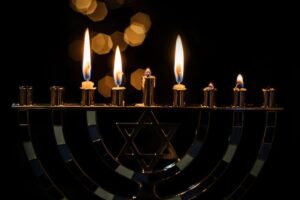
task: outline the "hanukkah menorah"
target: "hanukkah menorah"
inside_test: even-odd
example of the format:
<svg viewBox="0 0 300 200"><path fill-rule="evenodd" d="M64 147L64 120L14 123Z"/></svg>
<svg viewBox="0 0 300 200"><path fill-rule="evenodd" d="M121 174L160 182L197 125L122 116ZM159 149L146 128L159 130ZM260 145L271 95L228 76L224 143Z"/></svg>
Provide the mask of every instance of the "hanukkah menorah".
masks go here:
<svg viewBox="0 0 300 200"><path fill-rule="evenodd" d="M20 87L21 103L11 105L18 111L19 125L23 140L24 149L35 174L50 194L56 199L76 199L69 190L63 187L61 181L55 177L55 172L47 166L47 155L51 149L58 152L59 167L66 168L76 183L76 187L81 187L87 197L102 199L190 199L203 196L211 190L225 177L240 147L247 113L258 115L264 115L265 121L263 127L257 127L261 132L259 136L256 158L252 160L251 168L248 166L243 178L231 191L226 193L225 199L241 199L255 181L262 169L270 152L275 134L277 118L278 113L282 108L265 105L258 107L236 106L219 107L206 99L205 94L203 104L191 106L157 105L144 106L136 105L115 106L110 104L94 104L87 106L83 100L81 104L69 103L63 103L62 96L63 87L51 87L51 104L33 104L31 98L32 87ZM223 112L231 121L231 127L225 137L221 136L224 140L225 147L208 173L183 190L173 194L161 195L157 191L157 187L165 182L169 183L173 179L186 171L195 170L201 163L202 150L213 141L207 140L213 126L218 126L218 124L212 124L211 119L218 115ZM115 188L111 191L101 185L100 181L94 178L97 172L90 170L86 163L82 165L84 155L80 151L80 142L85 143L82 147L94 151L95 165L102 165L101 169L112 175L112 179L105 177L105 181L112 182L118 181L134 188L120 193ZM177 145L180 149L180 142L175 139L190 137L181 152L177 152ZM121 139L121 145L114 144L114 138L117 133ZM43 147L44 143L52 148ZM51 138L46 142L44 138ZM87 98L83 95L83 99Z"/></svg>
<svg viewBox="0 0 300 200"><path fill-rule="evenodd" d="M203 89L203 102L193 105L186 104L185 100L186 86L182 84L183 76L183 50L180 36L176 43L176 50L174 71L177 83L173 88L173 102L169 105L160 105L155 102L156 77L147 69L141 78L142 102L135 104L126 104L125 99L126 88L121 86L123 77L121 57L118 46L116 50L114 73L114 78L116 86L111 89L111 104L96 103L94 97L95 87L90 78L91 65L89 57L85 55L83 66L83 73L85 80L81 86L81 103L64 103L64 86L54 86L50 88L50 104L33 103L33 87L24 85L19 88L20 96L19 102L12 105L13 109L17 110L20 131L26 155L35 175L46 192L54 199L107 199L111 200L132 199L160 199L173 200L202 198L207 199L241 199L253 185L262 170L271 150L276 130L277 114L284 109L276 106L275 99L275 88L262 88L263 103L259 106L250 106L246 104L246 94L247 90L244 86L243 77L239 74L233 91L233 103L229 106L217 106L216 101L217 90L212 83ZM89 44L88 30L85 39L85 44Z"/></svg>

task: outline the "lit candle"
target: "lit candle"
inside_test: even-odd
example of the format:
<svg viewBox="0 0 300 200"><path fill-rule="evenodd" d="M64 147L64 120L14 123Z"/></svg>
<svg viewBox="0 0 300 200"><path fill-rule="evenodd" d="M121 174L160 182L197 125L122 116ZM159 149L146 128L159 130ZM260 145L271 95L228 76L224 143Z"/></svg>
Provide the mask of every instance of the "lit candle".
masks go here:
<svg viewBox="0 0 300 200"><path fill-rule="evenodd" d="M275 106L275 89L273 88L264 88L262 89L263 95L263 99L264 97L263 103L263 107L268 108L266 107L270 107L270 108Z"/></svg>
<svg viewBox="0 0 300 200"><path fill-rule="evenodd" d="M90 82L91 72L91 62L90 43L89 32L88 27L85 32L84 43L83 59L82 68L83 78L84 76L85 81L82 82L81 86L82 96L81 105L93 105L94 103L94 92L96 88L95 89L94 84L91 80Z"/></svg>
<svg viewBox="0 0 300 200"><path fill-rule="evenodd" d="M144 106L151 106L155 104L154 101L154 91L156 83L156 77L151 74L151 71L148 67L145 71L144 77L143 75L142 78L142 82L143 100Z"/></svg>
<svg viewBox="0 0 300 200"><path fill-rule="evenodd" d="M90 44L89 32L88 27L85 32L84 43L83 59L82 68L83 78L84 76L85 81L82 82L81 89L92 89L94 88L94 84L91 80L90 82L91 72L91 61Z"/></svg>
<svg viewBox="0 0 300 200"><path fill-rule="evenodd" d="M119 46L117 46L115 55L114 66L114 72L113 70L114 79L116 86L117 87L113 87L111 91L112 95L112 105L120 106L124 106L125 102L124 101L124 92L126 88L124 87L120 87L120 86L122 83L123 76L122 67L122 63L120 51Z"/></svg>
<svg viewBox="0 0 300 200"><path fill-rule="evenodd" d="M244 83L243 78L241 74L240 73L237 77L236 86L233 88L234 96L233 106L236 107L241 107L245 106L245 97L247 89L245 88L244 87Z"/></svg>
<svg viewBox="0 0 300 200"><path fill-rule="evenodd" d="M213 83L209 83L209 85L203 89L204 96L203 97L203 106L206 107L215 107L216 103L216 102L215 98L217 89L214 87Z"/></svg>
<svg viewBox="0 0 300 200"><path fill-rule="evenodd" d="M175 52L175 56L174 71L177 84L176 83L173 87L173 106L180 107L184 106L185 104L184 98L187 88L182 84L180 83L183 81L184 69L184 55L182 42L180 36L178 36L176 42Z"/></svg>

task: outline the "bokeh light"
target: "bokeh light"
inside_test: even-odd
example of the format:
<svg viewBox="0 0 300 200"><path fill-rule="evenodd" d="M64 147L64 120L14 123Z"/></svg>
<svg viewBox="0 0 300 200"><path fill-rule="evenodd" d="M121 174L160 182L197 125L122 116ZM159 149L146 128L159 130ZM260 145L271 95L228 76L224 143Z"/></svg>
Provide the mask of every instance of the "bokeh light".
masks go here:
<svg viewBox="0 0 300 200"><path fill-rule="evenodd" d="M88 15L90 15L94 13L95 12L98 5L96 0L92 0L92 3L91 4L86 11L83 12L83 14Z"/></svg>
<svg viewBox="0 0 300 200"><path fill-rule="evenodd" d="M91 43L91 47L94 52L100 55L106 54L109 53L113 46L113 44L112 40L110 36L102 33L99 33L93 37Z"/></svg>
<svg viewBox="0 0 300 200"><path fill-rule="evenodd" d="M111 91L112 87L116 86L114 85L114 81L112 76L106 76L104 77L98 81L98 92L103 96L107 98L111 96Z"/></svg>
<svg viewBox="0 0 300 200"><path fill-rule="evenodd" d="M124 40L124 35L123 33L119 31L115 31L115 32L111 34L111 38L113 43L113 49L115 52L116 46L119 46L120 50L120 51L124 52L127 47L128 46L126 42Z"/></svg>
<svg viewBox="0 0 300 200"><path fill-rule="evenodd" d="M138 24L133 24L135 25L131 25L125 29L124 36L124 41L128 44L133 47L141 45L144 41L147 33L140 31L144 29L142 27L141 25L138 29Z"/></svg>
<svg viewBox="0 0 300 200"><path fill-rule="evenodd" d="M149 30L151 26L151 21L149 15L146 14L141 12L138 12L138 13L131 17L130 22L131 20L131 24L139 24L139 25L144 27L145 32L149 31Z"/></svg>
<svg viewBox="0 0 300 200"><path fill-rule="evenodd" d="M72 0L71 3L72 7L77 11L79 12L83 12L83 11L88 9L92 3L92 0Z"/></svg>
<svg viewBox="0 0 300 200"><path fill-rule="evenodd" d="M107 8L104 2L97 1L97 5L93 13L88 15L87 15L92 21L97 22L103 20L107 16L108 12Z"/></svg>
<svg viewBox="0 0 300 200"><path fill-rule="evenodd" d="M81 40L77 40L73 41L73 42L69 44L68 53L69 57L70 57L75 61L80 61L82 60L83 48L83 41Z"/></svg>
<svg viewBox="0 0 300 200"><path fill-rule="evenodd" d="M131 73L130 80L131 85L136 89L139 90L141 90L142 84L142 76L144 75L145 71L145 69L139 68L138 69Z"/></svg>

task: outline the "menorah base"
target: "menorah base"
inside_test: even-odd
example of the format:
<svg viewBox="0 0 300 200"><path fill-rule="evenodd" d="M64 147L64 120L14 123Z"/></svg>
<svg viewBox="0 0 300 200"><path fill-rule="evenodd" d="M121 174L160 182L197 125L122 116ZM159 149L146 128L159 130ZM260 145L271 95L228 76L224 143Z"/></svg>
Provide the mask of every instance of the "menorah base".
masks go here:
<svg viewBox="0 0 300 200"><path fill-rule="evenodd" d="M84 198L119 199L192 199L198 197L209 198L210 194L219 194L229 199L240 199L255 181L262 169L269 155L275 133L277 118L277 113L283 108L248 108L218 107L208 108L199 106L181 107L162 106L140 107L135 106L113 107L105 105L83 106L76 104L66 104L62 106L55 106L36 104L29 106L21 106L14 104L13 108L18 109L20 130L24 139L23 145L27 156L37 176L44 181L48 180L46 186L56 199L70 199L78 197ZM256 152L252 157L252 165L248 166L243 178L234 183L226 193L214 193L217 183L226 182L226 177L234 176L229 169L235 166L232 160L244 158L236 155L238 151L242 151L241 140L254 134L245 129L245 117L247 113L256 117L265 114L265 123L262 128L263 136L255 134ZM155 136L155 141L164 141L157 145L157 152L145 153L139 149L147 144L140 145L147 134ZM221 127L211 126L212 117L214 121L222 118L222 123L225 128L231 119L230 134L218 134L217 140L212 138L214 131L224 129ZM48 165L57 169L66 168L69 175L58 179ZM211 161L204 160L206 151L216 148L220 143L222 147L217 148L223 152L216 154L212 153ZM72 192L62 183L66 179L70 182L73 176L75 182L70 186L78 189ZM57 149L61 158L51 159L47 158L50 152ZM159 166L160 161L169 156L164 156L166 150L171 152L170 160L164 161L165 165ZM192 138L185 142L190 143L183 152L177 151L187 138ZM123 142L118 152L116 144L109 144L116 142L117 135ZM128 159L138 162L136 166L128 165ZM150 156L153 161L147 164L142 161ZM205 171L203 167L207 161L212 162ZM47 125L47 116L52 118L51 123ZM43 129L47 130L44 135L40 134ZM188 173L190 178L186 178L181 181ZM116 188L129 188L120 191ZM215 146L212 142L220 141L224 143L218 142ZM112 186L108 187L109 182L113 182ZM52 146L51 141L57 144ZM131 150L132 156L128 155ZM45 137L50 139L45 141ZM55 162L60 160L64 162ZM193 125L189 124L190 120Z"/></svg>

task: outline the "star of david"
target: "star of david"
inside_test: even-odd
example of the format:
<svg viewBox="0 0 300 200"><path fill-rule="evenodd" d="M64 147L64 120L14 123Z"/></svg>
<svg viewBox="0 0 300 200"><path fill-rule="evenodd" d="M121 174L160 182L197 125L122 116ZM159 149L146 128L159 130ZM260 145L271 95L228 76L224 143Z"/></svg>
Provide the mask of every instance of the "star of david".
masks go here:
<svg viewBox="0 0 300 200"><path fill-rule="evenodd" d="M125 140L125 143L121 149L117 157L118 160L125 159L136 159L143 171L151 171L161 159L178 159L177 154L171 142L172 137L177 130L179 126L178 124L164 123L160 123L157 119L152 111L144 111L137 122L116 122L116 125L119 131L122 135ZM142 152L138 147L139 146L135 143L135 139L145 128L150 129L151 133L156 134L160 138L161 142L155 152L147 153Z"/></svg>

